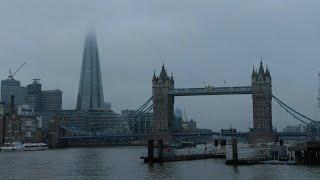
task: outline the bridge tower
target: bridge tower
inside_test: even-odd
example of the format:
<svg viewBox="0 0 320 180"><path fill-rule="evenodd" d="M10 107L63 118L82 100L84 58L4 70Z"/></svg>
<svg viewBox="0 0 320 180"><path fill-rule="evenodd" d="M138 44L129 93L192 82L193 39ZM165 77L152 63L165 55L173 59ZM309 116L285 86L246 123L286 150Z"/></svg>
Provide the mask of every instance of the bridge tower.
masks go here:
<svg viewBox="0 0 320 180"><path fill-rule="evenodd" d="M174 96L168 94L170 90L174 89L174 81L173 76L169 77L165 68L163 64L159 77L154 72L152 83L153 105L153 116L152 135L152 139L156 142L162 139L165 146L169 146L172 141L173 136L172 135L173 131L174 109Z"/></svg>
<svg viewBox="0 0 320 180"><path fill-rule="evenodd" d="M264 69L262 61L261 60L260 65L258 72L254 69L251 76L252 84L252 89L253 111L253 128L251 134L249 137L249 142L256 143L261 142L272 142L277 140L276 136L273 132L272 119L272 80L269 68Z"/></svg>

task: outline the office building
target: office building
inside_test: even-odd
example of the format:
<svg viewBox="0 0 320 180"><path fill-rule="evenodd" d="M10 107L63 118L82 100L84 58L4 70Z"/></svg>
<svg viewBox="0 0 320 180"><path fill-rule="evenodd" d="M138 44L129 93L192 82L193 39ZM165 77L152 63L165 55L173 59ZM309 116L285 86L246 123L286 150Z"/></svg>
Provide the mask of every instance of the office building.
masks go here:
<svg viewBox="0 0 320 180"><path fill-rule="evenodd" d="M7 79L1 81L1 102L5 103L6 104L10 104L10 97L13 95L15 98L15 105L21 105L26 103L27 91L26 87L21 86L21 82L17 80L13 79Z"/></svg>
<svg viewBox="0 0 320 180"><path fill-rule="evenodd" d="M61 112L62 108L62 91L57 89L58 90L49 90L41 91L40 109L41 112Z"/></svg>
<svg viewBox="0 0 320 180"><path fill-rule="evenodd" d="M30 105L30 107L34 109L35 113L39 113L40 112L40 108L41 94L42 87L39 81L39 79L34 79L33 83L28 85L27 86L27 102L26 104Z"/></svg>
<svg viewBox="0 0 320 180"><path fill-rule="evenodd" d="M131 132L127 123L127 122L122 119L119 114L116 113L111 110L111 104L104 101L102 82L97 41L96 40L96 36L92 33L86 34L82 63L76 109L74 110L62 110L62 120L65 125L66 130L72 133L85 134L93 134L97 135L104 134L111 134L115 135L124 134L130 134Z"/></svg>
<svg viewBox="0 0 320 180"><path fill-rule="evenodd" d="M89 33L86 37L85 42L83 57L81 70L79 87L77 101L77 111L86 111L91 108L104 108L104 100L102 82L101 78L101 74L99 58L98 47L96 37L93 33Z"/></svg>

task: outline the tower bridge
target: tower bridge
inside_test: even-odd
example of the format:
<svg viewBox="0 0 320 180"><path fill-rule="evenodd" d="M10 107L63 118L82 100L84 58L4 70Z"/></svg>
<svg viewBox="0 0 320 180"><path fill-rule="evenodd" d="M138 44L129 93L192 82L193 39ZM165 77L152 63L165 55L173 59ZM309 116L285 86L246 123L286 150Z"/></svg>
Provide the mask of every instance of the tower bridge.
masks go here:
<svg viewBox="0 0 320 180"><path fill-rule="evenodd" d="M251 76L251 85L232 87L213 87L189 88L175 88L173 76L169 77L163 65L159 77L154 73L152 81L152 97L147 100L142 106L135 111L133 118L138 120L140 115L153 111L153 119L151 129L151 134L146 133L142 134L106 134L103 132L95 133L78 130L67 124L60 126L61 132L57 141L62 144L73 144L118 143L124 143L143 140L152 139L156 142L163 140L164 145L170 145L171 142L187 139L211 138L215 136L229 137L227 136L244 137L251 143L276 141L277 137L282 138L297 138L308 137L310 138L315 136L319 137L320 127L320 122L312 119L300 113L272 94L272 81L270 71L267 67L265 71L261 61L259 70L253 69ZM173 128L174 112L174 96L199 96L201 95L251 95L253 108L253 129L249 132L242 132L228 134L219 132L205 133L174 133ZM282 108L295 119L307 125L309 129L317 133L299 133L273 132L272 121L272 98Z"/></svg>
<svg viewBox="0 0 320 180"><path fill-rule="evenodd" d="M163 140L164 145L169 145L173 141L174 99L175 96L188 96L211 95L237 95L248 94L252 95L253 105L253 126L252 133L249 134L249 139L252 143L259 142L268 142L275 141L277 138L275 133L273 133L272 120L272 80L270 72L267 67L265 71L261 60L260 66L258 71L253 69L251 76L251 86L227 87L212 87L179 89L174 87L174 80L173 76L169 77L164 66L163 65L159 77L154 73L152 81L152 90L153 112L154 114L152 130L152 139L156 141Z"/></svg>

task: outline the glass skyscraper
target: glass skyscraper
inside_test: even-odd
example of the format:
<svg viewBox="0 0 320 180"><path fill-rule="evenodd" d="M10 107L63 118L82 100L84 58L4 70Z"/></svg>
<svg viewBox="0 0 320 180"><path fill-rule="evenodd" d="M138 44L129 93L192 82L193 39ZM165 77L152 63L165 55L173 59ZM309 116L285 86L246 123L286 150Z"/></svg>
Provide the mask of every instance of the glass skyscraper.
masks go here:
<svg viewBox="0 0 320 180"><path fill-rule="evenodd" d="M77 101L77 111L86 111L91 108L104 108L104 100L102 82L101 78L101 74L99 58L98 48L95 34L89 32L86 36L81 70L79 86Z"/></svg>
<svg viewBox="0 0 320 180"><path fill-rule="evenodd" d="M7 79L1 81L1 101L6 104L8 105L12 102L10 102L11 98L9 98L13 95L14 97L16 107L17 105L21 105L26 103L27 91L26 87L21 86L21 82L17 80L13 79Z"/></svg>
<svg viewBox="0 0 320 180"><path fill-rule="evenodd" d="M66 123L65 128L69 131L74 133L85 134L89 133L92 134L129 134L131 133L127 122L122 119L120 115L111 110L111 103L108 107L104 101L101 73L99 58L98 47L96 37L94 33L89 33L86 35L82 63L79 86L78 94L77 99L77 105L76 110L62 110L62 117Z"/></svg>

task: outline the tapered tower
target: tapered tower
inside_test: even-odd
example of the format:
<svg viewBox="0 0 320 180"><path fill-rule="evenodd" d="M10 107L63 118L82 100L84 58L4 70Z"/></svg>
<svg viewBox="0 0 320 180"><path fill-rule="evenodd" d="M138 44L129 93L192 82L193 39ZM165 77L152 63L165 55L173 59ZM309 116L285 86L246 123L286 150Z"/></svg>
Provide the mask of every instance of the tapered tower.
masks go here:
<svg viewBox="0 0 320 180"><path fill-rule="evenodd" d="M169 77L163 65L159 77L154 74L152 82L153 105L153 121L152 132L153 136L152 139L156 141L163 140L164 145L169 146L172 141L173 126L174 112L173 113L174 105L174 97L168 94L170 90L174 89L174 81L173 76Z"/></svg>
<svg viewBox="0 0 320 180"><path fill-rule="evenodd" d="M276 142L278 139L276 132L273 132L272 117L272 80L269 68L267 67L265 71L261 60L260 66L257 72L254 68L251 76L252 80L252 89L253 111L253 128L248 137L248 142L251 144L259 143Z"/></svg>
<svg viewBox="0 0 320 180"><path fill-rule="evenodd" d="M253 100L253 128L255 132L265 132L269 133L273 131L272 122L272 81L270 73L270 71L267 66L266 70L265 71L261 60L259 71L257 72L253 69L252 76L252 88L253 92L252 96Z"/></svg>
<svg viewBox="0 0 320 180"><path fill-rule="evenodd" d="M101 76L101 72L99 58L98 47L95 34L93 33L88 33L86 36L81 70L79 86L77 101L77 111L86 111L91 108L103 108L104 100L102 83Z"/></svg>

